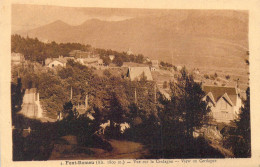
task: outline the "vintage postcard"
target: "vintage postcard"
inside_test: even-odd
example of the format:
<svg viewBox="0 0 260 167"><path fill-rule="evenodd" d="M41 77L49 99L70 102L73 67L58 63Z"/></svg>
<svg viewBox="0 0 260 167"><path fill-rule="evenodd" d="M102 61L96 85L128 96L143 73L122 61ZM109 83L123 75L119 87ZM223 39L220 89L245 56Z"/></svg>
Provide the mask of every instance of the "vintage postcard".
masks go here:
<svg viewBox="0 0 260 167"><path fill-rule="evenodd" d="M258 132L259 105L257 101L257 94L259 90L259 83L258 73L260 60L257 56L259 47L259 19L257 9L260 1L217 2L209 1L199 4L194 4L190 1L178 2L149 1L140 3L136 1L87 2L83 1L68 2L62 1L23 1L2 2L1 20L3 51L1 77L2 120L1 125L1 156L3 166L71 166L106 166L111 165L130 166L141 165L196 166L216 166L226 164L230 166L259 166L260 153L258 141L259 137Z"/></svg>

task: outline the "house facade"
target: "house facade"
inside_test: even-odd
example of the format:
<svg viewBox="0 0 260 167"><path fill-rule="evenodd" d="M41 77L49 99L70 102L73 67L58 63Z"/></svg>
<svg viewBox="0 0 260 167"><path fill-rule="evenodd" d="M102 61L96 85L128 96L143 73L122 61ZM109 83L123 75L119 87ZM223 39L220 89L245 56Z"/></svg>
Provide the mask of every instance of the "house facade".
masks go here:
<svg viewBox="0 0 260 167"><path fill-rule="evenodd" d="M151 60L152 66L156 68L159 68L159 61L157 60Z"/></svg>
<svg viewBox="0 0 260 167"><path fill-rule="evenodd" d="M239 113L242 106L242 101L240 95L240 90L236 87L230 87L210 86L203 86L203 90L206 94L206 96L202 99L207 102L209 107L211 108L211 112L210 114L215 121L218 122L229 123L233 120L237 118Z"/></svg>
<svg viewBox="0 0 260 167"><path fill-rule="evenodd" d="M25 62L25 59L23 54L19 53L13 53L15 52L11 53L11 64L17 65L22 63Z"/></svg>
<svg viewBox="0 0 260 167"><path fill-rule="evenodd" d="M98 57L90 57L86 58L78 58L77 61L78 62L82 64L83 65L91 67L95 67L97 68L102 67L104 66L103 59L101 59Z"/></svg>
<svg viewBox="0 0 260 167"><path fill-rule="evenodd" d="M58 60L55 60L50 63L48 65L49 68L53 68L58 66L65 67L66 65L66 64Z"/></svg>
<svg viewBox="0 0 260 167"><path fill-rule="evenodd" d="M113 61L115 57L115 55L109 55L110 60Z"/></svg>
<svg viewBox="0 0 260 167"><path fill-rule="evenodd" d="M59 58L47 58L45 61L45 65L50 68L54 68L59 66L62 67L66 67L67 59L66 60L63 56L59 56Z"/></svg>

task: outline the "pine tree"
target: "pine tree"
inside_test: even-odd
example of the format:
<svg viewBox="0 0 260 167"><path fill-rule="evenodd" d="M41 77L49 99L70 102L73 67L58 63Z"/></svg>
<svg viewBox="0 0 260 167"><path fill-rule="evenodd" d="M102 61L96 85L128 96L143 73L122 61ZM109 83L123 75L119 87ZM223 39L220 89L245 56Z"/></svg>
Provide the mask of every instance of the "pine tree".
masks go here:
<svg viewBox="0 0 260 167"><path fill-rule="evenodd" d="M197 128L201 127L208 119L207 114L209 111L209 109L207 109L207 105L202 99L205 95L201 87L201 84L194 82L193 76L189 74L188 73L185 68L181 70L181 75L178 79L177 83L173 84L172 89L173 96L172 97L172 104L175 108L176 109L172 111L177 113L178 117L186 128L185 133L186 137L191 138L192 138L193 134L193 131Z"/></svg>
<svg viewBox="0 0 260 167"><path fill-rule="evenodd" d="M248 88L246 92L246 100L244 101L244 105L241 109L241 113L239 115L238 119L234 121L236 128L230 130L229 133L228 140L227 138L228 145L230 145L236 157L250 157L251 155L251 137L250 118L250 88Z"/></svg>

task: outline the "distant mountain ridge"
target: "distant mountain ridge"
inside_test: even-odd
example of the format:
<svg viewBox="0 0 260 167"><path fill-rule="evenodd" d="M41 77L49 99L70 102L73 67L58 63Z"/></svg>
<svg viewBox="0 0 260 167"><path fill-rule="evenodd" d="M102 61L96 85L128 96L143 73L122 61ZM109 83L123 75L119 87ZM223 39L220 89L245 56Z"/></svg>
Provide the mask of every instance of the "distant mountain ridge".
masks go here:
<svg viewBox="0 0 260 167"><path fill-rule="evenodd" d="M130 48L135 53L140 53L153 59L165 60L174 64L197 66L206 66L211 65L219 67L239 67L244 63L244 59L247 58L246 52L248 49L248 22L244 21L246 19L239 19L239 17L210 15L204 15L200 13L198 14L191 14L184 17L177 17L173 15L150 16L144 17L138 17L121 21L103 21L96 19L88 20L77 26L70 25L60 20L54 22L31 30L19 33L20 35L39 38L41 40L46 40L60 42L77 42L91 45L98 48L113 49L119 51L126 51Z"/></svg>

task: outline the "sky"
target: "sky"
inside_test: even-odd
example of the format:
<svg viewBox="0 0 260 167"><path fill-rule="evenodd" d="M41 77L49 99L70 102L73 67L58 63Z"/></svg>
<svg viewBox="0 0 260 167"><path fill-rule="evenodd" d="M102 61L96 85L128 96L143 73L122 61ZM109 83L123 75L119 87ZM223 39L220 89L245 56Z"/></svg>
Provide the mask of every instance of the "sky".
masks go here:
<svg viewBox="0 0 260 167"><path fill-rule="evenodd" d="M137 9L115 8L90 8L70 7L54 6L40 5L18 4L12 4L12 33L19 31L29 30L38 27L51 23L57 20L61 20L71 25L79 25L88 20L93 19L97 19L107 21L120 21L136 17L165 15L172 14L176 15L176 18L187 17L187 16L191 10L185 10L163 9L164 10L158 9ZM238 18L244 20L245 20L244 15L240 15L238 11L228 12L224 12L218 11L215 13L220 14L232 14L243 18ZM203 10L200 10L202 15L205 15L211 13L212 15L212 10L209 12L203 12Z"/></svg>
<svg viewBox="0 0 260 167"><path fill-rule="evenodd" d="M53 22L57 20L61 20L71 25L79 25L87 20L94 19L98 19L108 21L119 21L132 18L142 14L133 9L126 12L120 9L112 9L108 8L104 9L100 8L77 8L67 7L53 6L37 5L33 5L13 4L12 7L12 32L20 30L25 30L34 28Z"/></svg>

